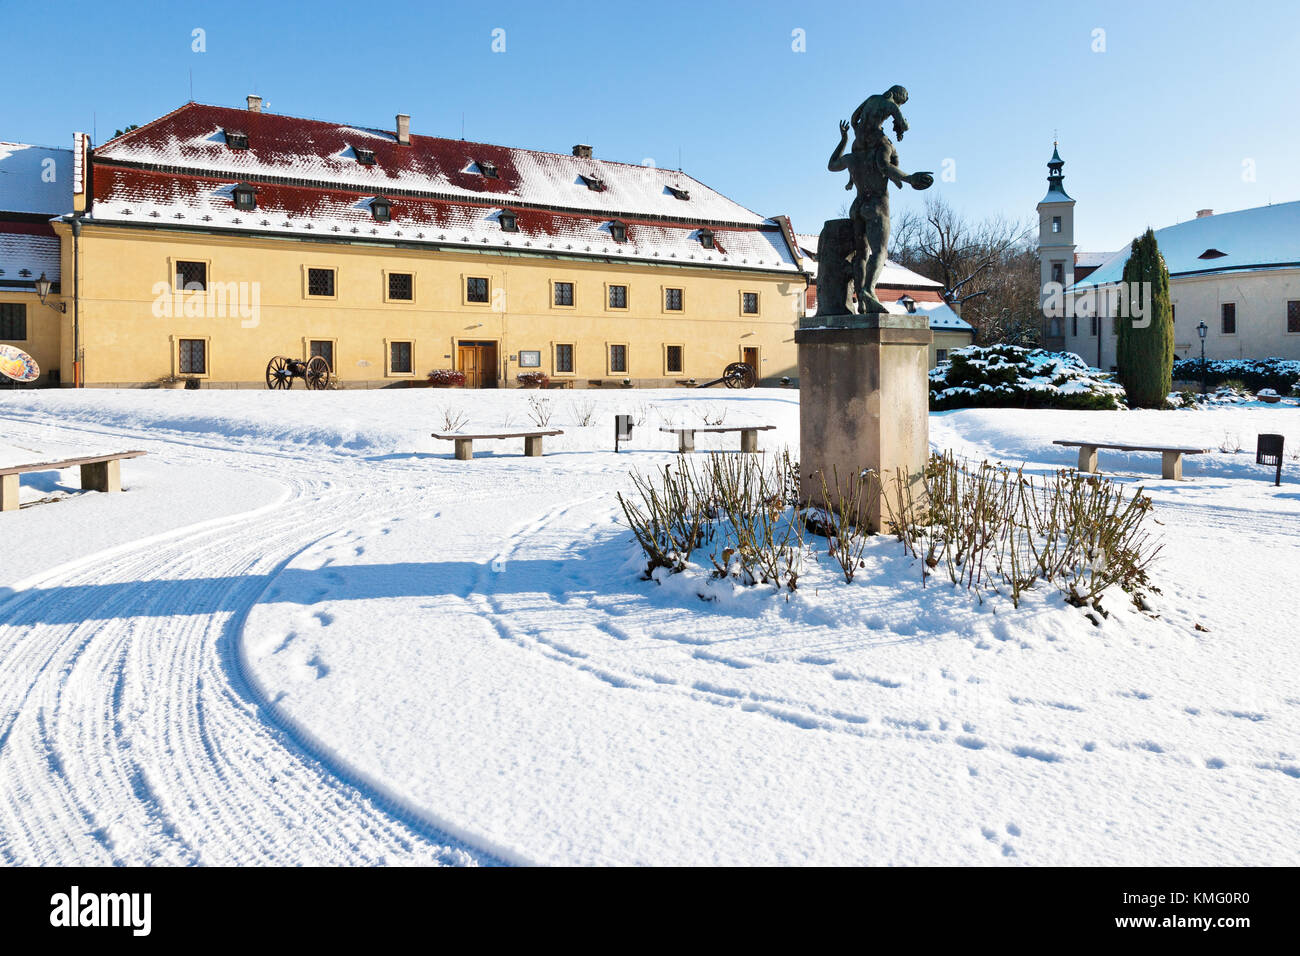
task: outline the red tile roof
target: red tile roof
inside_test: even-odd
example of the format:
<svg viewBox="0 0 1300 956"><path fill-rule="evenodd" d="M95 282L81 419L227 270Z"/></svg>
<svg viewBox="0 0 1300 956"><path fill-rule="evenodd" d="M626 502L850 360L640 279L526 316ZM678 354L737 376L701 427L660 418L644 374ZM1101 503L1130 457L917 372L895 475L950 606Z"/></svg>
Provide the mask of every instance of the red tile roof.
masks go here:
<svg viewBox="0 0 1300 956"><path fill-rule="evenodd" d="M94 220L156 222L178 225L427 242L585 254L765 270L796 271L795 259L776 222L753 213L680 172L566 155L414 135L409 146L399 144L393 133L229 108L189 104L94 150ZM230 188L245 180L257 188L257 210L235 211ZM381 193L392 202L391 223L373 222L368 201ZM519 232L503 232L497 219L503 207L517 213ZM226 130L248 133L249 149L233 149L224 142ZM716 233L718 249L704 250L696 231L706 224ZM614 218L627 223L627 241L615 244L608 228ZM374 151L374 166L356 162L355 146ZM668 186L686 184L691 199L675 199ZM496 165L496 179L473 170L485 162ZM589 190L582 177L602 179L603 190Z"/></svg>

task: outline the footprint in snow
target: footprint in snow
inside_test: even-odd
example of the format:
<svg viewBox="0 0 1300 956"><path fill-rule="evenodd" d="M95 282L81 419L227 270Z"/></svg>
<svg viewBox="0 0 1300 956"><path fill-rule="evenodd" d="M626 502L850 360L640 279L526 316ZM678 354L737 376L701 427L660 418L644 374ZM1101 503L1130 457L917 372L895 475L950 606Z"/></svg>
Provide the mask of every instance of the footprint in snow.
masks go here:
<svg viewBox="0 0 1300 956"><path fill-rule="evenodd" d="M1220 758L1214 757L1206 759L1205 764L1208 769L1223 769L1226 765L1226 761Z"/></svg>
<svg viewBox="0 0 1300 956"><path fill-rule="evenodd" d="M1291 765L1285 764L1275 763L1273 764L1256 764L1259 769L1279 771L1293 778L1300 779L1300 766Z"/></svg>
<svg viewBox="0 0 1300 956"><path fill-rule="evenodd" d="M1011 753L1017 756L1025 758L1030 758L1044 762L1051 763L1059 762L1064 759L1061 755L1045 750L1038 748L1023 745L1011 748Z"/></svg>

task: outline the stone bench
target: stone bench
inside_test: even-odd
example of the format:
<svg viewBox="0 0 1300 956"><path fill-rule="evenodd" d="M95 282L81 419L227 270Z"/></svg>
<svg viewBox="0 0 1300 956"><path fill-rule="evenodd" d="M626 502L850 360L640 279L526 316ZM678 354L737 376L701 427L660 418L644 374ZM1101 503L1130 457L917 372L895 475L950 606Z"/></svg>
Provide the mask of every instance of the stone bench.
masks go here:
<svg viewBox="0 0 1300 956"><path fill-rule="evenodd" d="M1207 453L1210 449L1167 446L1141 445L1063 440L1055 440L1053 444L1079 448L1078 472L1098 473L1097 452L1100 448L1130 452L1160 452L1162 456L1162 478L1169 480L1182 480L1183 455Z"/></svg>
<svg viewBox="0 0 1300 956"><path fill-rule="evenodd" d="M0 467L0 511L16 510L19 506L19 478L21 474L62 469L79 466L81 470L81 486L85 491L121 492L120 463L122 459L144 456L146 452L136 450L105 455Z"/></svg>
<svg viewBox="0 0 1300 956"><path fill-rule="evenodd" d="M455 432L434 432L431 436L437 439L455 441L455 459L460 460L471 460L473 456L473 441L518 438L524 438L524 455L530 457L539 457L543 456L542 443L543 436L561 435L564 431L556 429L534 429L530 430L503 432L486 432L474 434Z"/></svg>
<svg viewBox="0 0 1300 956"><path fill-rule="evenodd" d="M679 439L679 453L691 453L695 451L694 437L697 432L710 433L741 432L741 443L740 452L745 453L757 453L757 432L763 430L771 430L776 427L772 425L742 425L738 426L667 427L661 427L659 431L677 434Z"/></svg>

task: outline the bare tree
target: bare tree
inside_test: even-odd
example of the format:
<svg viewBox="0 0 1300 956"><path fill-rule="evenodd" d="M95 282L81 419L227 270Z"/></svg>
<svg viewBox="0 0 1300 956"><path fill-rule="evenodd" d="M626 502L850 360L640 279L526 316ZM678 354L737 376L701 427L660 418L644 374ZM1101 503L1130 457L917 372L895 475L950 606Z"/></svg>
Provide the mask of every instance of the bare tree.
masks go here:
<svg viewBox="0 0 1300 956"><path fill-rule="evenodd" d="M906 212L899 218L894 230L889 257L901 265L942 284L943 299L976 328L977 342L1036 345L1039 333L1038 260L1032 225L996 215L979 222L968 221L941 197L929 197L922 212Z"/></svg>

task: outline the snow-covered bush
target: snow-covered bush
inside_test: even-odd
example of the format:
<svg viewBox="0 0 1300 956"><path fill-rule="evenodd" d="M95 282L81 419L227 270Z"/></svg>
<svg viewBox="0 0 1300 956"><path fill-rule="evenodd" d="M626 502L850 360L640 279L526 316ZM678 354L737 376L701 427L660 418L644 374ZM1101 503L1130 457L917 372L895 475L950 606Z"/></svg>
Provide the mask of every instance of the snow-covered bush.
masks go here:
<svg viewBox="0 0 1300 956"><path fill-rule="evenodd" d="M1037 408L1110 409L1123 408L1124 390L1105 374L1091 367L1076 354L1006 345L970 346L950 353L949 358L930 372L930 408L934 410L974 407L1014 407Z"/></svg>
<svg viewBox="0 0 1300 956"><path fill-rule="evenodd" d="M1208 360L1205 364L1204 379L1211 386L1238 381L1244 388L1253 392L1269 387L1283 394L1289 394L1300 375L1300 361L1270 357L1261 359ZM1199 358L1176 359L1173 366L1173 380L1199 383L1202 379L1202 364Z"/></svg>
<svg viewBox="0 0 1300 956"><path fill-rule="evenodd" d="M1004 595L1018 608L1026 591L1038 587L1056 588L1068 604L1105 616L1102 597L1114 588L1140 609L1148 610L1147 596L1157 592L1146 571L1161 549L1147 525L1152 499L1105 478L1067 468L1041 478L988 461L973 467L949 455L933 455L922 476L879 476L869 471L845 481L837 475L821 489L822 506L800 508L799 469L787 454L769 466L749 455L713 455L700 462L684 457L650 475L631 474L634 492L617 498L644 560L643 577L662 583L677 574L696 575L694 594L711 600L709 579L795 591L806 560L825 552L840 566L846 586L855 583L873 539L859 517L866 492L882 493L884 526L920 566L922 588L933 579L947 577L954 586L973 591L981 602L989 592Z"/></svg>
<svg viewBox="0 0 1300 956"><path fill-rule="evenodd" d="M541 372L526 372L517 374L517 381L523 388L544 388L548 386L550 381L549 376Z"/></svg>
<svg viewBox="0 0 1300 956"><path fill-rule="evenodd" d="M1277 393L1267 389L1261 389L1257 396L1247 391L1241 382L1229 380L1205 394L1189 390L1171 394L1170 404L1180 408L1202 409L1246 405L1260 400L1268 401L1271 394L1273 402L1278 400Z"/></svg>
<svg viewBox="0 0 1300 956"><path fill-rule="evenodd" d="M955 585L981 592L1007 592L1016 607L1023 592L1041 581L1061 589L1068 603L1105 614L1100 604L1103 593L1115 585L1127 592L1138 607L1145 608L1144 592L1156 591L1145 571L1161 549L1144 526L1152 501L1140 491L1128 497L1122 484L1067 468L1040 479L987 460L974 467L947 455L933 455L924 474L923 494L915 494L915 483L887 478L884 497L889 529L922 564L922 581L944 574Z"/></svg>
<svg viewBox="0 0 1300 956"><path fill-rule="evenodd" d="M796 590L803 559L803 526L796 509L798 494L797 467L786 453L769 465L749 455L710 455L701 463L683 457L678 464L664 466L650 477L632 473L634 494L617 496L628 524L647 559L645 577L685 572L698 552L706 559L714 579L729 579L745 585L766 584L778 589Z"/></svg>

